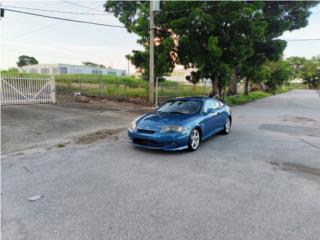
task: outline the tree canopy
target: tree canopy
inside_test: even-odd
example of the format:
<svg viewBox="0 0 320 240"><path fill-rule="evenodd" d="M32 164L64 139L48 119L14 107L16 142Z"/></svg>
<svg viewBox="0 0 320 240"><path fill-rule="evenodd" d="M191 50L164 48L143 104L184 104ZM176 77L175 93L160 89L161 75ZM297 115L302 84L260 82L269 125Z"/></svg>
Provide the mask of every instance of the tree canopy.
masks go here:
<svg viewBox="0 0 320 240"><path fill-rule="evenodd" d="M171 74L176 64L180 64L187 68L192 68L202 77L212 79L213 95L221 95L221 89L229 85L229 95L237 94L237 84L240 78L251 80L267 61L275 61L280 59L286 46L286 41L278 39L284 32L305 27L310 13L309 9L319 2L255 1L226 2L222 1L161 1L161 11L155 15L155 75L159 77ZM141 69L147 79L148 74L149 30L149 1L107 1L105 5L106 11L112 12L126 27L128 31L136 33L139 37L138 43L145 47L143 51L134 50L128 57L135 66Z"/></svg>
<svg viewBox="0 0 320 240"><path fill-rule="evenodd" d="M106 68L103 64L98 64L91 62L82 62L83 65L93 67Z"/></svg>
<svg viewBox="0 0 320 240"><path fill-rule="evenodd" d="M33 57L25 55L22 55L18 57L18 59L17 66L20 67L28 65L32 65L40 63Z"/></svg>

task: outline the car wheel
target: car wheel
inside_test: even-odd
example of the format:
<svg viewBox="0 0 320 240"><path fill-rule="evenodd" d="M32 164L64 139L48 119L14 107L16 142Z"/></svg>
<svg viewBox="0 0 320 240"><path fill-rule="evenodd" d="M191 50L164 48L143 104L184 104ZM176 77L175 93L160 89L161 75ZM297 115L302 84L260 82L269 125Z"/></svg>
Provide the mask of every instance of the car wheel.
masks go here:
<svg viewBox="0 0 320 240"><path fill-rule="evenodd" d="M223 133L225 134L229 134L231 130L231 121L229 117L228 117L226 121L225 121Z"/></svg>
<svg viewBox="0 0 320 240"><path fill-rule="evenodd" d="M189 142L188 147L190 151L196 151L198 148L200 144L200 133L198 129L193 129L189 137Z"/></svg>

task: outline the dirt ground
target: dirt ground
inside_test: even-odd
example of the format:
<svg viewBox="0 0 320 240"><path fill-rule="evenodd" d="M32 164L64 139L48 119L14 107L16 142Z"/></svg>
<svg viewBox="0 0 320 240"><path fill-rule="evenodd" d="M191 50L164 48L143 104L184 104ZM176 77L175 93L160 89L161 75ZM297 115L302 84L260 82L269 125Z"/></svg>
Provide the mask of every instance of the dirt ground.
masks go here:
<svg viewBox="0 0 320 240"><path fill-rule="evenodd" d="M145 99L134 98L132 99L127 99L111 97L107 98L108 97L101 97L103 98L96 97L84 96L89 100L88 104L87 102L81 102L81 106L82 105L92 108L104 109L115 110L123 110L131 112L135 112L139 113L152 110L152 108L147 104ZM75 101L75 97L71 94L57 94L57 104L60 105L79 105L79 102Z"/></svg>

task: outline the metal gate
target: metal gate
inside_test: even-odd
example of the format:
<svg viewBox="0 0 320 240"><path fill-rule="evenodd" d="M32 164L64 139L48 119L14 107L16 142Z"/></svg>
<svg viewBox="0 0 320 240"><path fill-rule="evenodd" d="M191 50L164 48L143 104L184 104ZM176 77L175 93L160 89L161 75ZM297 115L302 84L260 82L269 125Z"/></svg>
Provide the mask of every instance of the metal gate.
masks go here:
<svg viewBox="0 0 320 240"><path fill-rule="evenodd" d="M11 76L1 75L1 80L0 99L1 105L22 104L45 103L55 103L55 84L53 76L22 76Z"/></svg>

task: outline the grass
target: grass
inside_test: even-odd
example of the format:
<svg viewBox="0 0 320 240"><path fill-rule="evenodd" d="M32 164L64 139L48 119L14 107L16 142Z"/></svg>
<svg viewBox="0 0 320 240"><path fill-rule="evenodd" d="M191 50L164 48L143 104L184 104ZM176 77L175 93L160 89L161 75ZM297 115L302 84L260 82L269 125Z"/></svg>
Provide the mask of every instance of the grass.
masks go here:
<svg viewBox="0 0 320 240"><path fill-rule="evenodd" d="M243 95L245 94L241 93L235 96L230 96L226 97L225 102L229 105L240 105L249 102L266 97L273 95L270 93L265 92L261 91L253 91L255 92L251 92L247 95Z"/></svg>
<svg viewBox="0 0 320 240"><path fill-rule="evenodd" d="M55 75L55 79L57 83L68 83L66 84L75 83L79 84L82 83L100 84L109 85L116 85L114 86L124 85L128 87L134 88L139 87L146 87L148 86L148 82L142 79L129 76L120 76L104 75L82 74L65 74L63 75Z"/></svg>
<svg viewBox="0 0 320 240"><path fill-rule="evenodd" d="M65 93L80 92L86 95L95 96L105 96L131 98L148 98L148 82L140 78L125 76L99 75L87 74L66 74L64 75L55 75L56 87L58 93ZM211 87L198 86L194 87L192 85L180 83L172 81L164 81L159 83L158 94L159 101L160 103L172 98L180 96L207 96L211 90ZM242 104L273 95L268 92L259 91L249 92L249 95L245 95L241 93L236 96L228 96L224 101L230 105L237 105ZM275 94L287 92L293 89L302 89L307 87L301 83L292 83L276 90ZM30 74L16 74L7 73L7 75L24 76L30 76ZM32 76L42 77L46 75L38 74L32 74Z"/></svg>
<svg viewBox="0 0 320 240"><path fill-rule="evenodd" d="M254 92L249 92L249 94L247 95L243 95L245 94L241 93L235 96L227 96L225 102L230 105L240 105L249 102L259 99L271 96L274 95L270 92L258 91L252 91ZM285 93L294 89L301 89L306 87L300 84L298 85L293 85L285 86L276 90L274 94L278 94Z"/></svg>
<svg viewBox="0 0 320 240"><path fill-rule="evenodd" d="M148 98L148 82L142 79L125 76L124 77L104 75L105 76L89 75L80 74L78 75L71 74L69 75L59 75L55 76L57 92L81 92L88 95L95 96L107 96L130 97ZM193 87L192 85L185 84L172 81L164 81L160 83L159 82L158 95L160 99L166 99L181 96L208 95L210 88L206 88L202 86Z"/></svg>

